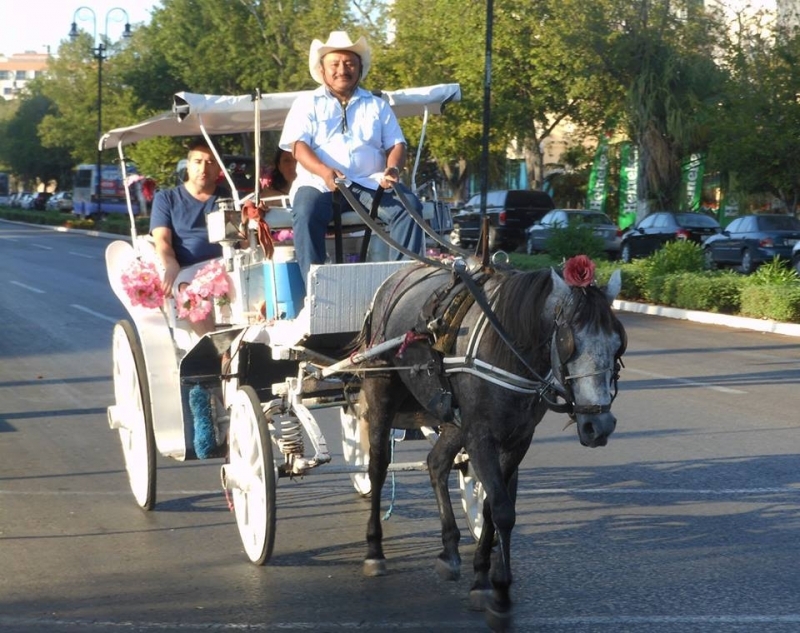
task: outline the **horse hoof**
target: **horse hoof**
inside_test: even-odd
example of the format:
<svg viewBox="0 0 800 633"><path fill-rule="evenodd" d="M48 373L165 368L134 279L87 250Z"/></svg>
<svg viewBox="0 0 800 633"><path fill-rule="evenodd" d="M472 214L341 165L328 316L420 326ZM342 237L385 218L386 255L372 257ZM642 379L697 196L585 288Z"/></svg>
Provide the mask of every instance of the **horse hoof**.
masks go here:
<svg viewBox="0 0 800 633"><path fill-rule="evenodd" d="M471 589L469 595L469 608L473 611L485 611L491 599L491 590L483 589Z"/></svg>
<svg viewBox="0 0 800 633"><path fill-rule="evenodd" d="M441 558L437 558L435 564L436 571L441 580L448 581L457 581L460 577L460 565L453 564Z"/></svg>
<svg viewBox="0 0 800 633"><path fill-rule="evenodd" d="M363 574L369 577L374 577L385 576L387 572L385 559L365 559L363 566Z"/></svg>
<svg viewBox="0 0 800 633"><path fill-rule="evenodd" d="M505 633L511 629L512 623L511 611L499 612L490 607L488 607L485 613L485 620L489 629L495 633Z"/></svg>

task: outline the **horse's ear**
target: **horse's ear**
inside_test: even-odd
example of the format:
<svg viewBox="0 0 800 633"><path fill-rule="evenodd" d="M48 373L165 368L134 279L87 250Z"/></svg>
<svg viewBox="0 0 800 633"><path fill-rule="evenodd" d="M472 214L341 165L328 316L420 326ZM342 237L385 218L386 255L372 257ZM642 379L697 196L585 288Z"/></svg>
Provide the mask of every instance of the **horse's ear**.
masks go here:
<svg viewBox="0 0 800 633"><path fill-rule="evenodd" d="M556 271L555 269L551 267L551 276L553 283L553 294L564 296L569 295L571 290L568 284L564 280Z"/></svg>
<svg viewBox="0 0 800 633"><path fill-rule="evenodd" d="M622 283L620 270L616 269L612 274L605 289L605 293L610 304L614 301L621 290Z"/></svg>

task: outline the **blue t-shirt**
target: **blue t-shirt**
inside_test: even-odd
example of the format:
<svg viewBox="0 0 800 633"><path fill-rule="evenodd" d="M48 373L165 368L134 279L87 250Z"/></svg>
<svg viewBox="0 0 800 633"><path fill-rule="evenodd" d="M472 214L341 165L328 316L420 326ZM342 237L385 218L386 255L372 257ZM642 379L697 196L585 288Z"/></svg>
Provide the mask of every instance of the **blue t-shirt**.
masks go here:
<svg viewBox="0 0 800 633"><path fill-rule="evenodd" d="M158 191L153 200L150 223L150 231L160 227L169 228L172 232L172 244L179 266L184 267L222 256L222 246L209 242L206 219L206 214L215 209L218 197L224 196L225 192L219 190L205 202L199 201L188 192L183 184L171 189Z"/></svg>

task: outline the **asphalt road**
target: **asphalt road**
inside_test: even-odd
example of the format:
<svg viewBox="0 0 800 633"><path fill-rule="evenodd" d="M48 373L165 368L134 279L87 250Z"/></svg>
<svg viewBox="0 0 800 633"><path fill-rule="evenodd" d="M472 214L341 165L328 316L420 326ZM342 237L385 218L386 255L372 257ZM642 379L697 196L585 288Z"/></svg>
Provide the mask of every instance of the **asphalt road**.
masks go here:
<svg viewBox="0 0 800 633"><path fill-rule="evenodd" d="M263 569L248 563L218 483L219 460L183 463L159 458L158 504L152 513L141 512L129 491L116 435L107 427L105 408L111 401L110 334L123 311L107 286L102 255L108 240L0 222L0 601L0 632L85 631L485 631L481 615L467 611L472 546L462 519L464 568L460 582L444 583L432 571L439 542L436 506L424 473L402 473L384 490L385 508L394 489L393 516L384 524L390 575L372 580L361 575L367 507L355 494L347 476L320 471L302 481L279 481L277 538L273 559ZM523 465L513 543L515 630L541 633L694 632L738 631L779 633L800 630L800 487L799 426L800 339L624 313L620 315L630 338L615 411L619 424L607 448L581 448L573 428L563 431L565 416L546 415ZM329 445L337 452L339 430L331 414L320 418ZM399 459L422 459L424 442L401 443Z"/></svg>

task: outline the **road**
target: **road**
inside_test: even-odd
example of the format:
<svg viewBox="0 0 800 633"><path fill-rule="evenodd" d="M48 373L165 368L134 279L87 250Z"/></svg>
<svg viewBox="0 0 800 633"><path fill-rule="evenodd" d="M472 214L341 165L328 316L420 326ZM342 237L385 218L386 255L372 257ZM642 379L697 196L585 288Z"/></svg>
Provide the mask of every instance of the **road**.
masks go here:
<svg viewBox="0 0 800 633"><path fill-rule="evenodd" d="M158 504L150 514L138 509L129 491L116 435L107 427L105 407L111 402L110 339L113 322L125 315L107 286L103 256L106 239L0 222L0 564L0 631L11 633L97 631L483 631L483 617L467 610L472 546L462 517L464 571L460 582L444 583L432 572L439 541L435 503L424 473L401 473L395 478L393 514L385 524L389 576L369 580L361 575L367 507L355 494L346 475L319 473L299 481L278 482L278 525L275 552L268 566L259 569L247 561L218 483L220 460L182 463L159 457ZM630 341L614 410L620 422L607 448L583 449L563 416L547 413L524 462L513 543L515 630L541 633L698 632L736 631L780 633L800 630L800 460L798 456L800 339L622 313ZM336 451L340 433L331 415L320 418L330 446ZM404 442L398 459L422 459L424 442ZM384 507L388 507L392 486L387 484Z"/></svg>

